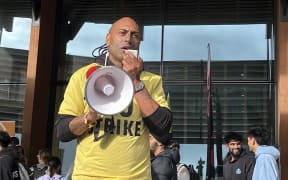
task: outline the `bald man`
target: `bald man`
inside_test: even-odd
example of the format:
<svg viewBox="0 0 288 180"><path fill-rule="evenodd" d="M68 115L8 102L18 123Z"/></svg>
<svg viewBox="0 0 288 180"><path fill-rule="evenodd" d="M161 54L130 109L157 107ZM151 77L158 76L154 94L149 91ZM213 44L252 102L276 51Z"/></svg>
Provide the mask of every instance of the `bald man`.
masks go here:
<svg viewBox="0 0 288 180"><path fill-rule="evenodd" d="M76 138L78 141L74 163L74 167L72 176L73 180L112 179L123 180L132 179L151 180L151 170L149 144L149 131L160 136L168 134L172 123L172 115L169 109L162 84L162 78L158 75L143 70L143 61L140 56L136 56L128 50L139 50L141 35L139 27L135 20L129 17L123 17L112 24L112 26L106 36L106 46L108 49L108 54L103 54L95 58L95 63L90 64L81 68L74 73L71 78L66 89L58 114L59 118L56 124L58 138L62 141L70 141ZM87 103L84 97L84 89L87 79L94 70L105 64L121 68L131 77L135 90L131 104L122 112L108 116L103 116L92 110Z"/></svg>

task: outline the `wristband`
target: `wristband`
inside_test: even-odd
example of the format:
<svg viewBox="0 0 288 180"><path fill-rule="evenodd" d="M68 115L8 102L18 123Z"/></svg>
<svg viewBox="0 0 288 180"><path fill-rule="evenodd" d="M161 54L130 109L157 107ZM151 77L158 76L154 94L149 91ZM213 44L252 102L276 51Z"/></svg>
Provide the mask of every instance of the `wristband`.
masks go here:
<svg viewBox="0 0 288 180"><path fill-rule="evenodd" d="M135 86L134 85L135 90L135 94L136 93L143 90L145 88L145 84L141 81Z"/></svg>

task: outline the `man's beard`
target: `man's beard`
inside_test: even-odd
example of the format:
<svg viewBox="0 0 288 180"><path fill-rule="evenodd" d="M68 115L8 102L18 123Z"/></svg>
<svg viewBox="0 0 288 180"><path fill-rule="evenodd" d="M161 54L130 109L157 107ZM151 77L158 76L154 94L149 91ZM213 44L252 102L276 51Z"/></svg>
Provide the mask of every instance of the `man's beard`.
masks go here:
<svg viewBox="0 0 288 180"><path fill-rule="evenodd" d="M230 151L230 154L234 157L239 157L242 151L241 147L239 150L238 148L236 152L235 150Z"/></svg>

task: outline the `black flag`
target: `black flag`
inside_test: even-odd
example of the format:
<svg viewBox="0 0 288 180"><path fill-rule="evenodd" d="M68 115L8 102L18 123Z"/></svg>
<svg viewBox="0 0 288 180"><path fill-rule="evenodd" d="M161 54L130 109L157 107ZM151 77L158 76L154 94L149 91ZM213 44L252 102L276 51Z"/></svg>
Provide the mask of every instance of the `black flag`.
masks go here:
<svg viewBox="0 0 288 180"><path fill-rule="evenodd" d="M214 179L215 175L214 162L214 149L213 130L213 123L212 112L211 93L211 67L210 69L211 61L211 55L210 44L208 44L208 52L207 71L207 85L206 83L207 91L207 119L208 131L207 150L207 155L206 174L206 180L210 180Z"/></svg>

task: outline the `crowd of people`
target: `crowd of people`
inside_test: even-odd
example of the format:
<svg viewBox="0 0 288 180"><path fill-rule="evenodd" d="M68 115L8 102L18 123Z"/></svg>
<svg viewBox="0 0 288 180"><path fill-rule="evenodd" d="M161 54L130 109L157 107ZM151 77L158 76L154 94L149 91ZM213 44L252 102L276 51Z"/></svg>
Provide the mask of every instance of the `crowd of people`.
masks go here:
<svg viewBox="0 0 288 180"><path fill-rule="evenodd" d="M0 131L0 179L3 180L64 180L64 176L61 175L61 162L60 158L56 156L52 156L50 151L47 149L40 149L37 156L38 163L35 164L29 167L27 160L24 153L24 150L19 141L18 137L12 137L5 131Z"/></svg>
<svg viewBox="0 0 288 180"><path fill-rule="evenodd" d="M279 174L278 161L280 154L279 150L276 147L269 145L269 133L266 129L257 127L252 129L247 132L248 149L243 147L243 137L241 134L234 132L228 132L224 137L224 142L227 148L228 152L224 158L223 173L223 180L279 180ZM52 156L50 151L47 149L40 149L37 155L38 163L29 167L22 147L19 143L19 139L15 137L10 137L8 133L4 131L0 131L0 179L15 180L71 180L72 168L70 173L64 177L61 173L61 160L56 156ZM171 133L160 136L150 133L149 137L150 147L151 175L151 180L175 180L179 179L179 174L177 174L177 166L180 162L180 145L174 141Z"/></svg>
<svg viewBox="0 0 288 180"><path fill-rule="evenodd" d="M257 127L252 129L247 132L248 150L244 149L242 145L243 139L242 135L234 132L229 132L224 138L225 143L228 150L228 152L225 158L223 168L223 179L226 180L280 180L278 163L280 154L279 150L275 147L269 144L270 139L270 135L266 128Z"/></svg>

